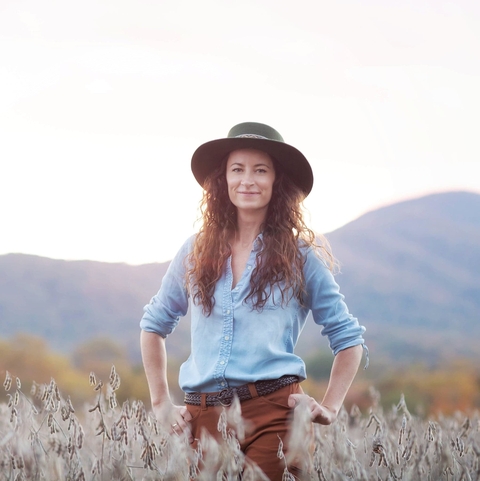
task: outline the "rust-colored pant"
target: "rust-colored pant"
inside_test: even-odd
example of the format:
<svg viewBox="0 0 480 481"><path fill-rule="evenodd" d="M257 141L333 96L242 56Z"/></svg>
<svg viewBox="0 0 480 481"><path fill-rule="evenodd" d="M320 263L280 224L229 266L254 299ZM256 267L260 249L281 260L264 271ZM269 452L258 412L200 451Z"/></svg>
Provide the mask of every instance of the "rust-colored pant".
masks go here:
<svg viewBox="0 0 480 481"><path fill-rule="evenodd" d="M277 456L280 440L283 442L283 452L287 454L289 425L293 414L292 408L288 407L288 398L291 393L304 393L298 383L294 383L265 396L258 396L241 403L241 415L246 424L245 440L240 440L241 449L248 459L256 463L263 471L271 481L281 481L285 466L285 461ZM192 416L191 427L194 438L199 439L202 428L207 430L215 439L221 439L221 434L217 428L222 407L193 406L186 404L187 408ZM300 470L295 466L288 466L288 471L296 477L300 476ZM196 443L192 446L196 449Z"/></svg>

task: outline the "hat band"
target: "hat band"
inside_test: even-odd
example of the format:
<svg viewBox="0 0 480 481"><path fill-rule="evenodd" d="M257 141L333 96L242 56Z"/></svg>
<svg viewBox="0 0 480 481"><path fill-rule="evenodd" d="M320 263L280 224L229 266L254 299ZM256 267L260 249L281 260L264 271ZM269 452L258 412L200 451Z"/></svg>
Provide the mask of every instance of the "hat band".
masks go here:
<svg viewBox="0 0 480 481"><path fill-rule="evenodd" d="M268 138L260 135L254 134L242 134L235 137L236 138L249 138L262 139L269 140Z"/></svg>

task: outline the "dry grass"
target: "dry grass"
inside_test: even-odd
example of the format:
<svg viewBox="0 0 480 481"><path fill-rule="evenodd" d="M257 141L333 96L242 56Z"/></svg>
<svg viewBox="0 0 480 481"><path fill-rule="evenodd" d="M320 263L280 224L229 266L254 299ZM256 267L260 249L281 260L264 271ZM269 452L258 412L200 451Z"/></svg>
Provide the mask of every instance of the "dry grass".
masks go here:
<svg viewBox="0 0 480 481"><path fill-rule="evenodd" d="M3 385L8 393L8 402L0 405L0 480L68 480L72 481L95 480L236 480L243 469L243 481L264 479L258 469L247 462L239 449L237 438L242 436L243 424L238 403L234 403L220 418L218 427L224 442L218 443L206 436L201 437L198 449L194 451L180 438L162 431L159 425L141 402L133 401L117 406L115 393L121 382L113 367L108 382L97 381L94 374L90 375L93 402L79 411L60 393L54 380L45 385L34 385L30 394L23 394L20 380L7 376ZM288 456L301 458L306 474L303 480L447 480L480 480L480 419L478 413L425 420L411 416L403 399L387 413L380 407L378 394L372 389L372 403L368 413L362 413L355 406L350 413L342 411L337 422L330 427L316 426L312 429L301 411L297 411ZM283 443L279 441L278 457L284 459ZM286 469L284 480L293 479Z"/></svg>

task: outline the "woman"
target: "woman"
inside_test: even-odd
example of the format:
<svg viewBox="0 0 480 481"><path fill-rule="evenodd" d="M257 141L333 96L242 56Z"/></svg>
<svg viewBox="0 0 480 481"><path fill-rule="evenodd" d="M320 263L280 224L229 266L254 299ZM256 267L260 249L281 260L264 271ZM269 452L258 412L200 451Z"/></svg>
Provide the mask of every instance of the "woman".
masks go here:
<svg viewBox="0 0 480 481"><path fill-rule="evenodd" d="M146 307L141 323L141 347L154 413L166 419L175 433L184 433L193 444L203 426L215 436L220 409L236 396L241 400L242 416L249 421L250 430L240 446L247 457L257 463L271 480L281 479L284 467L277 457L279 439L285 439L292 410L300 403L307 404L313 423L331 424L335 419L361 362L364 328L350 315L331 273L333 259L326 243L318 247L314 233L305 225L300 204L313 187L313 174L307 159L295 148L285 143L277 131L265 124L243 123L231 128L227 138L207 142L197 149L192 158L192 172L204 190L202 205L203 225L197 235L187 240L171 263L158 293ZM327 336L335 357L327 391L320 402L304 394L299 384L306 378L305 364L293 351L310 310L316 323L323 326L322 334ZM179 384L185 393L185 406L176 406L171 402L166 376L166 358L165 339L188 309L191 298L192 337L190 358L180 368Z"/></svg>

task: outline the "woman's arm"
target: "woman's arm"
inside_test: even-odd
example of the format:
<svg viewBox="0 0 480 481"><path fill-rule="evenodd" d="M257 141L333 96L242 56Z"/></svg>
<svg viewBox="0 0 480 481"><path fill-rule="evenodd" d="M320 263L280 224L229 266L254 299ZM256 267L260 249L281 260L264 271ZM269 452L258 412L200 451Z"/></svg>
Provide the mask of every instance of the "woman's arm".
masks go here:
<svg viewBox="0 0 480 481"><path fill-rule="evenodd" d="M336 418L356 374L361 361L363 349L363 345L357 345L338 352L333 363L329 383L323 399L320 404L314 399L307 395L303 394L292 394L289 398L289 404L292 408L301 403L305 403L310 411L312 421L318 423L327 425L332 423Z"/></svg>
<svg viewBox="0 0 480 481"><path fill-rule="evenodd" d="M142 330L140 340L143 364L149 388L152 407L154 413L158 421L165 425L170 431L178 434L185 433L189 438L190 442L194 442L187 422L192 418L185 406L177 406L171 401L167 379L167 357L165 345L165 339L158 334Z"/></svg>

